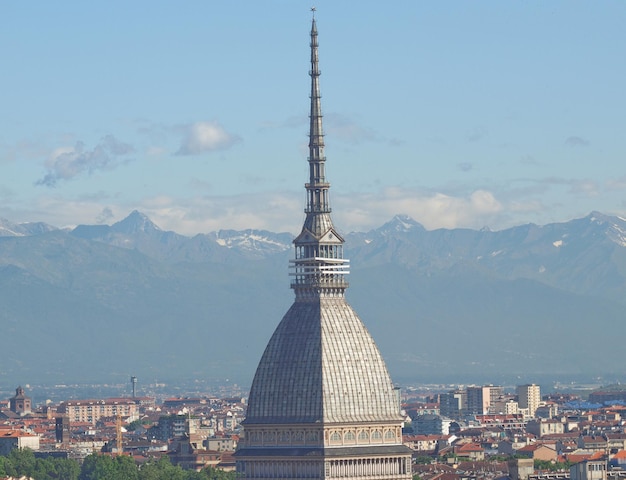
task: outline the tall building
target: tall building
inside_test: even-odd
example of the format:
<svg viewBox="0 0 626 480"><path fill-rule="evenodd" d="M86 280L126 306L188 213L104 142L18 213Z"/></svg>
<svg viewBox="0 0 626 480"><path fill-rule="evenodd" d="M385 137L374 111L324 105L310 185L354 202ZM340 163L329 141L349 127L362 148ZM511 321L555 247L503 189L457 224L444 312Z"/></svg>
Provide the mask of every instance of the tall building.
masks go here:
<svg viewBox="0 0 626 480"><path fill-rule="evenodd" d="M402 419L398 396L383 360L372 338L345 298L349 261L343 257L343 238L333 227L329 197L329 184L326 178L318 60L318 34L314 17L311 32L311 75L309 154L309 181L305 185L307 199L303 229L295 240L295 258L291 262L295 300L270 339L258 366L251 388L243 438L236 453L238 475L246 479L326 479L338 477L345 479L411 479L411 451L402 444Z"/></svg>
<svg viewBox="0 0 626 480"><path fill-rule="evenodd" d="M65 445L69 444L71 435L70 430L70 424L68 416L57 416L55 422L55 438L57 443L65 444Z"/></svg>
<svg viewBox="0 0 626 480"><path fill-rule="evenodd" d="M442 416L454 419L460 419L466 410L467 408L467 390L454 390L440 395L440 413Z"/></svg>
<svg viewBox="0 0 626 480"><path fill-rule="evenodd" d="M467 386L467 413L472 414L485 414L489 413L490 406L503 394L503 388L500 386L487 385L489 386Z"/></svg>
<svg viewBox="0 0 626 480"><path fill-rule="evenodd" d="M528 384L515 387L518 398L518 404L521 409L528 409L528 414L530 417L534 417L541 401L540 386L535 384Z"/></svg>

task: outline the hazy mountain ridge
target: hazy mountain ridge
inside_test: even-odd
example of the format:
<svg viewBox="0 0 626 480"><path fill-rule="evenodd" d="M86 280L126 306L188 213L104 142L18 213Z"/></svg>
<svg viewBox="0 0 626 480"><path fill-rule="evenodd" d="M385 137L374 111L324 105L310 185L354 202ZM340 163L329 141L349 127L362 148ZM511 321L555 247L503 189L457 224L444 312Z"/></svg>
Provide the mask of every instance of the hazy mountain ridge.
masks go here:
<svg viewBox="0 0 626 480"><path fill-rule="evenodd" d="M445 271L457 265L471 265L479 271L487 271L508 280L523 278L534 280L557 288L576 293L597 295L626 302L626 221L618 217L611 217L595 212L585 217L563 223L555 223L542 226L528 224L499 231L460 229L442 229L427 231L416 222L410 223L406 217L396 217L379 229L364 233L351 234L347 236L349 254L353 261L369 264L401 263L423 274Z"/></svg>
<svg viewBox="0 0 626 480"><path fill-rule="evenodd" d="M74 236L128 249L135 249L151 257L170 262L181 262L226 261L225 256L240 256L244 258L283 252L291 247L292 235L285 233L278 234L262 230L249 229L244 231L224 230L189 237L170 231L164 231L143 214L134 210L128 217L110 226L104 225L80 225L71 231Z"/></svg>
<svg viewBox="0 0 626 480"><path fill-rule="evenodd" d="M133 374L160 379L177 376L233 377L249 382L267 340L293 300L288 278L288 260L292 255L292 235L253 230L224 230L190 237L162 230L140 212L135 212L113 225L81 225L68 232L41 223L36 229L2 220L0 234L0 318L5 344L0 378L23 382L36 378L82 379ZM589 335L588 331L609 332L622 322L626 298L626 220L594 212L585 218L541 226L529 224L500 231L460 229L428 231L407 216L398 216L376 230L346 234L346 252L352 263L348 299L376 338L393 375L404 377L432 372L600 372L618 368L605 356L596 352L621 348L619 335Z"/></svg>
<svg viewBox="0 0 626 480"><path fill-rule="evenodd" d="M52 231L58 229L43 222L23 223L14 223L4 218L0 218L0 237L9 236L26 236L35 235Z"/></svg>

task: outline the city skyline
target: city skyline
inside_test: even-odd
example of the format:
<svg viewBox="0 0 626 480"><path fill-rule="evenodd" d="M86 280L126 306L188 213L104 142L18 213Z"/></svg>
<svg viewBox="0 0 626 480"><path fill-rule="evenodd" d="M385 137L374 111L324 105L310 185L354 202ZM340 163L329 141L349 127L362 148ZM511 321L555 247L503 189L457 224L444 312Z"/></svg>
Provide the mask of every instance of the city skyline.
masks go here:
<svg viewBox="0 0 626 480"><path fill-rule="evenodd" d="M296 233L303 217L308 117L302 97L308 93L306 25L310 20L309 4L279 1L266 5L189 2L182 6L164 3L38 4L36 15L29 4L4 5L2 38L5 73L2 84L4 115L0 130L0 216L13 221L43 221L57 226L116 222L138 208L164 229L191 235L223 228L258 228ZM621 90L625 77L619 38L626 11L624 3L550 2L396 3L392 9L373 2L360 2L359 8L322 1L315 3L322 26L324 120L336 222L342 231L361 231L381 225L395 214L408 214L429 229L462 227L499 229L528 222L543 224L584 216L593 210L625 216L626 168L623 164L624 97Z"/></svg>

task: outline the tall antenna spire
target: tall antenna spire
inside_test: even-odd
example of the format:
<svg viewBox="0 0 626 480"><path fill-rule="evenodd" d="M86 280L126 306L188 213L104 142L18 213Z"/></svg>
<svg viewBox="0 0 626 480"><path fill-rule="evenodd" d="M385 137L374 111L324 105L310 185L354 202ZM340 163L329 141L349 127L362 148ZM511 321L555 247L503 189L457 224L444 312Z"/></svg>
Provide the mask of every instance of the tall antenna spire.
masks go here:
<svg viewBox="0 0 626 480"><path fill-rule="evenodd" d="M309 150L310 182L306 186L308 193L308 203L307 208L330 213L330 207L328 201L328 194L329 184L325 182L324 171L325 158L324 155L324 139L322 123L321 100L319 81L320 73L319 69L318 46L318 34L314 16L312 20L311 39L311 69L309 73L311 77Z"/></svg>
<svg viewBox="0 0 626 480"><path fill-rule="evenodd" d="M309 73L311 77L309 147L309 182L305 184L307 202L305 210L306 216L302 231L294 241L296 254L293 264L295 280L292 284L297 299L314 299L323 296L343 296L348 285L344 276L349 273L349 261L343 258L343 247L344 239L335 231L330 215L331 211L329 197L330 184L326 181L325 172L324 140L319 79L318 35L315 17L315 8L311 8L313 13L311 32L311 69Z"/></svg>

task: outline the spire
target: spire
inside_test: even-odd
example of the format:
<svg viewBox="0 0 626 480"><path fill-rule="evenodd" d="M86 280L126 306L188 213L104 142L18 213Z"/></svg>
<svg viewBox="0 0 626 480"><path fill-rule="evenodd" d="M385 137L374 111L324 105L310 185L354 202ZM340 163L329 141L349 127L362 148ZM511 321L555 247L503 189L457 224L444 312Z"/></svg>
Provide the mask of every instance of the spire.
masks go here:
<svg viewBox="0 0 626 480"><path fill-rule="evenodd" d="M322 121L321 102L319 79L321 73L319 70L318 45L318 34L315 19L313 16L311 34L311 69L309 73L311 77L310 112L309 155L310 171L310 183L320 182L324 182L323 169L325 160L324 153L324 145ZM322 170L315 170L314 166L320 164ZM311 199L310 205L312 205L315 199ZM329 210L327 203L325 205ZM327 185L326 190L329 190Z"/></svg>
<svg viewBox="0 0 626 480"><path fill-rule="evenodd" d="M313 13L310 44L311 50L311 68L309 74L311 78L309 147L309 182L305 184L307 202L305 210L306 218L300 235L294 240L296 257L293 262L295 281L291 283L298 299L314 299L323 296L342 296L348 285L344 276L349 273L349 261L343 258L343 238L335 231L330 215L331 211L329 197L330 184L326 180L325 173L324 138L322 122L321 98L319 79L318 35L315 17L315 9L312 8Z"/></svg>

